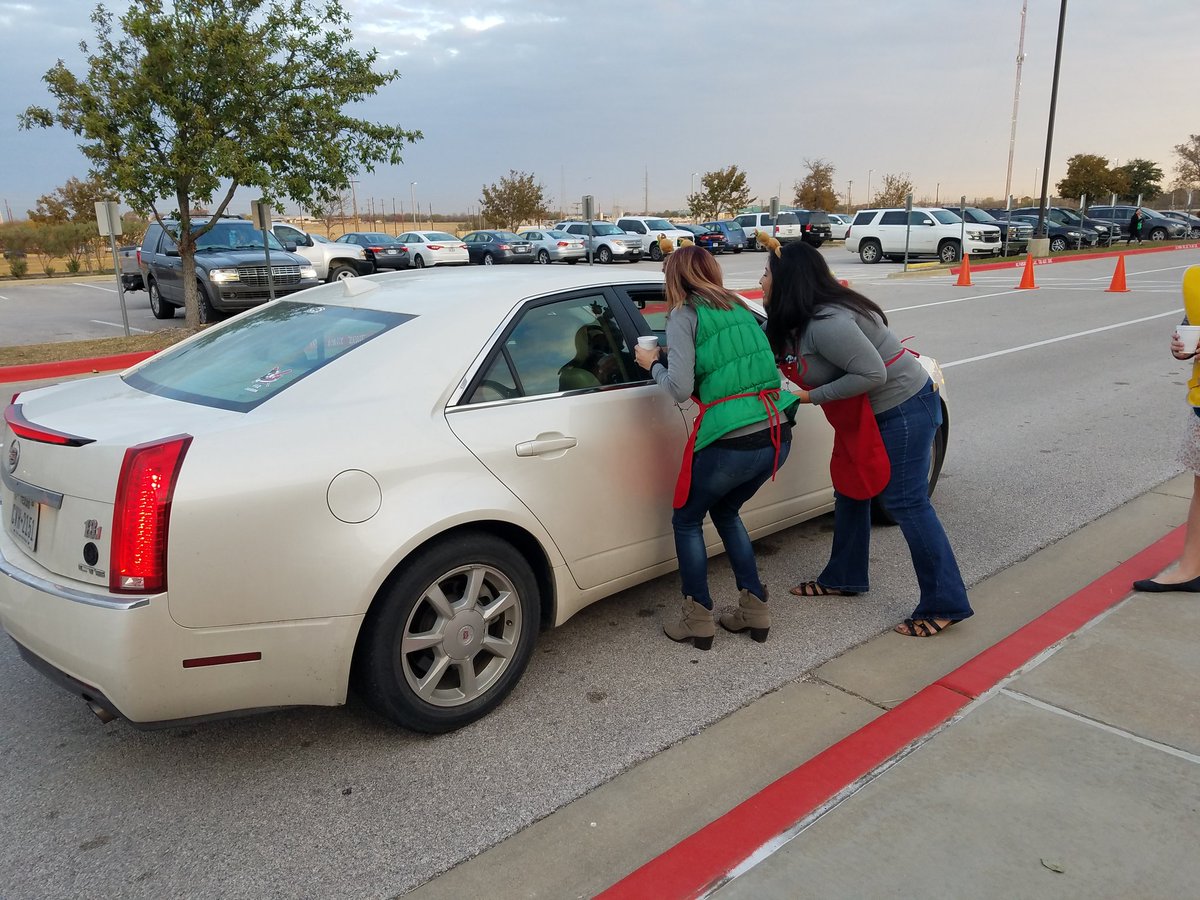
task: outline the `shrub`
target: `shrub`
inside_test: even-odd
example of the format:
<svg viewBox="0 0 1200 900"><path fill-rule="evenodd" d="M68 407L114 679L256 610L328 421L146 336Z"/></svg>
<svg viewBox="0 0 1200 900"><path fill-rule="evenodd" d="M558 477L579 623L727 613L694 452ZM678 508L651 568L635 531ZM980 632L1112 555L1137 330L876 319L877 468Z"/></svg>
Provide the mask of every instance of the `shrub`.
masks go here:
<svg viewBox="0 0 1200 900"><path fill-rule="evenodd" d="M43 271L46 276L49 277L54 275L56 270L54 266L46 264L43 264Z"/></svg>
<svg viewBox="0 0 1200 900"><path fill-rule="evenodd" d="M28 264L26 259L22 257L9 257L9 266L11 274L15 278L22 278L27 272L28 268Z"/></svg>
<svg viewBox="0 0 1200 900"><path fill-rule="evenodd" d="M69 274L77 274L81 268L81 263L79 257L69 258L66 263L66 269Z"/></svg>

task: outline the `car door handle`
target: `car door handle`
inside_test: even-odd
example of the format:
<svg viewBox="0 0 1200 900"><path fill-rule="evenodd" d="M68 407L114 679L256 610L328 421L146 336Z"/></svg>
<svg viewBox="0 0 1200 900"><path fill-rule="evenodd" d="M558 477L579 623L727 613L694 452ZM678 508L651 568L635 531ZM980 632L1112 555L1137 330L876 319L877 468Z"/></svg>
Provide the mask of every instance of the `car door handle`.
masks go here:
<svg viewBox="0 0 1200 900"><path fill-rule="evenodd" d="M534 440L518 443L515 448L517 457L532 457L567 450L573 448L577 445L577 439L573 437L562 436L554 437L540 437Z"/></svg>

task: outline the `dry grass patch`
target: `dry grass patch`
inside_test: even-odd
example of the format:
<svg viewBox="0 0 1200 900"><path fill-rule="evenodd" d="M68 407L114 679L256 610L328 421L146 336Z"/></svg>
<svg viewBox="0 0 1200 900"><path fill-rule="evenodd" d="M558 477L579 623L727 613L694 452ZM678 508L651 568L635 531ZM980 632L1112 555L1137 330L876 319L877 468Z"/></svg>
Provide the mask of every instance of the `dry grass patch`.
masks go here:
<svg viewBox="0 0 1200 900"><path fill-rule="evenodd" d="M151 334L77 341L72 341L0 347L0 366L27 365L159 350L163 349L191 335L197 330L182 327L162 330Z"/></svg>

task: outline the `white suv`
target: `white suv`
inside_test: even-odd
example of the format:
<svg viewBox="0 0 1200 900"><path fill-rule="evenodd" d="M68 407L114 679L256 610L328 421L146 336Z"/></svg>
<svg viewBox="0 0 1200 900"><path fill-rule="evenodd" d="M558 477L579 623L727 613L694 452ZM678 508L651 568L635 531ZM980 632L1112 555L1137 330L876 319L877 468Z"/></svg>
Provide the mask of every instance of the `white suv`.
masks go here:
<svg viewBox="0 0 1200 900"><path fill-rule="evenodd" d="M640 238L625 232L609 222L594 220L590 223L586 221L562 221L553 226L554 230L564 231L582 238L585 246L594 256L595 261L605 264L611 263L615 259L624 259L634 263L642 258L642 246Z"/></svg>
<svg viewBox="0 0 1200 900"><path fill-rule="evenodd" d="M774 237L782 244L803 239L804 232L798 217L790 211L784 211L779 214L777 222L769 213L748 213L737 215L735 219L746 234L748 250L765 249L757 247L756 232L760 230Z"/></svg>
<svg viewBox="0 0 1200 900"><path fill-rule="evenodd" d="M677 247L682 239L693 239L694 235L677 227L666 219L659 217L625 216L616 221L616 227L628 233L637 235L640 241L643 255L648 255L654 261L661 261L663 253L658 241L659 236L663 235Z"/></svg>
<svg viewBox="0 0 1200 900"><path fill-rule="evenodd" d="M995 225L969 223L964 226L959 216L940 208L915 208L909 213L902 209L877 209L858 212L846 236L845 249L858 253L863 263L876 263L885 258L896 262L904 258L907 236L909 257L934 257L945 263L957 261L962 253L961 241L970 256L997 256L1002 252L1001 230Z"/></svg>

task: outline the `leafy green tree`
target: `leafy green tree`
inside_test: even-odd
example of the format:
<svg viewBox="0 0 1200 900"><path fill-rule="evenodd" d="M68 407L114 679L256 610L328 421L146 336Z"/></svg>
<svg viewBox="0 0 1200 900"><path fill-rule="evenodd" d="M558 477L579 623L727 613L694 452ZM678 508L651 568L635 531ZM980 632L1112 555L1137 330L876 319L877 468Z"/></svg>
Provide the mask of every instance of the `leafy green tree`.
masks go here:
<svg viewBox="0 0 1200 900"><path fill-rule="evenodd" d="M169 8L160 0L139 0L117 20L101 5L91 15L96 35L82 78L71 72L61 60L43 76L58 109L31 106L18 118L22 128L61 126L80 136L94 176L114 189L136 209L151 211L158 222L175 209L180 219L179 243L188 324L194 326L209 318L210 304L201 301L195 276L195 243L211 224L192 229L192 208L215 203L213 216L223 215L239 186L256 186L270 202L286 197L303 208L334 198L360 166L372 171L376 163L400 164L403 145L421 138L420 132L358 119L343 111L397 78L397 71L375 72L376 52L362 53L352 48L348 16L336 0L175 0Z"/></svg>
<svg viewBox="0 0 1200 900"><path fill-rule="evenodd" d="M490 186L482 185L481 214L486 222L493 226L512 230L525 223L537 222L550 217L544 187L537 183L534 175L510 170L510 174Z"/></svg>
<svg viewBox="0 0 1200 900"><path fill-rule="evenodd" d="M1124 198L1135 203L1139 194L1144 202L1152 201L1162 195L1161 183L1164 177L1162 169L1151 161L1143 159L1133 159L1124 165L1116 168L1114 172L1123 176L1126 182Z"/></svg>
<svg viewBox="0 0 1200 900"><path fill-rule="evenodd" d="M903 207L906 202L907 195L913 191L913 183L909 173L888 173L883 176L881 184L873 200L868 200L873 207Z"/></svg>
<svg viewBox="0 0 1200 900"><path fill-rule="evenodd" d="M701 179L701 190L688 196L688 208L691 215L701 221L721 218L722 214L731 215L754 202L756 198L751 195L748 187L746 174L735 164L728 167L704 173Z"/></svg>
<svg viewBox="0 0 1200 900"><path fill-rule="evenodd" d="M837 196L833 185L834 165L826 159L804 160L808 173L804 179L795 183L793 204L805 209L833 211L837 204Z"/></svg>
<svg viewBox="0 0 1200 900"><path fill-rule="evenodd" d="M1178 159L1177 166L1178 180L1181 186L1191 187L1200 183L1200 135L1194 134L1189 136L1188 142L1173 147Z"/></svg>
<svg viewBox="0 0 1200 900"><path fill-rule="evenodd" d="M87 222L95 223L96 219L95 207L96 202L118 199L114 191L104 186L98 178L92 177L85 181L72 176L66 183L49 194L39 197L37 209L28 211L29 219L36 223Z"/></svg>
<svg viewBox="0 0 1200 900"><path fill-rule="evenodd" d="M1122 173L1111 169L1107 158L1093 154L1076 154L1068 159L1066 176L1055 185L1058 196L1065 198L1077 198L1082 195L1087 194L1090 203L1103 203L1113 192L1122 197L1127 191L1127 181Z"/></svg>

